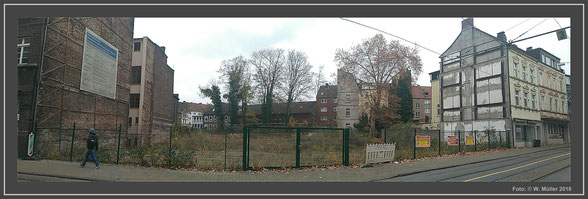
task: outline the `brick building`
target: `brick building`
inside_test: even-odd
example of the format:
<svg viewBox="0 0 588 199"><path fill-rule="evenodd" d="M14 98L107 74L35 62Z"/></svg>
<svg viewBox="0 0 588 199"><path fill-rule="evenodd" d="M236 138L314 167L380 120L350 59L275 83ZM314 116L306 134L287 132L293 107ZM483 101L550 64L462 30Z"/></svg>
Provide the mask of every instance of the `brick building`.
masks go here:
<svg viewBox="0 0 588 199"><path fill-rule="evenodd" d="M316 96L316 116L315 120L317 126L328 127L332 127L336 126L337 106L337 85L333 85L325 84L327 85L320 86Z"/></svg>
<svg viewBox="0 0 588 199"><path fill-rule="evenodd" d="M411 92L413 99L413 106L414 114L413 119L414 123L419 124L427 124L431 123L432 114L431 91L431 86L411 86Z"/></svg>
<svg viewBox="0 0 588 199"><path fill-rule="evenodd" d="M304 102L293 102L291 109L291 116L297 123L304 122L309 126L312 126L316 124L315 119L316 115L315 111L317 106L315 101L308 101ZM272 119L271 124L284 124L286 115L286 103L273 103L272 106ZM261 119L261 105L249 105L249 109L256 114L257 118Z"/></svg>
<svg viewBox="0 0 588 199"><path fill-rule="evenodd" d="M129 128L128 137L134 145L149 142L153 139L159 140L164 138L168 135L175 116L174 97L173 90L174 70L167 65L167 56L165 53L165 47L159 46L147 37L133 39L133 44L132 63L130 79L130 99L128 123Z"/></svg>
<svg viewBox="0 0 588 199"><path fill-rule="evenodd" d="M104 137L115 136L120 124L126 130L127 123L130 87L129 81L131 66L132 39L134 23L134 18L100 17L49 17L47 18L19 18L18 25L17 63L18 71L18 127L19 157L24 157L27 145L27 134L33 131L35 124L37 125L36 148L43 147L38 145L63 133L71 134L75 122L75 129L86 130L93 127ZM105 78L89 75L88 70L105 63L112 63L110 68L103 70L112 73ZM88 59L90 55L103 60L95 61ZM62 148L57 149L61 152Z"/></svg>

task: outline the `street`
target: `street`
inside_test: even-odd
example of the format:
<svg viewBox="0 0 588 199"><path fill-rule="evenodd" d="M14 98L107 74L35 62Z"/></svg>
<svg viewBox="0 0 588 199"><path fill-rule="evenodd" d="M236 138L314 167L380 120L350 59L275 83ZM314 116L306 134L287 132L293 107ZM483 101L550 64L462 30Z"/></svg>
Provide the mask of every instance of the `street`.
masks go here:
<svg viewBox="0 0 588 199"><path fill-rule="evenodd" d="M570 182L570 148L559 148L548 151L541 151L502 158L489 161L471 164L413 174L395 177L379 181L380 182L536 182Z"/></svg>

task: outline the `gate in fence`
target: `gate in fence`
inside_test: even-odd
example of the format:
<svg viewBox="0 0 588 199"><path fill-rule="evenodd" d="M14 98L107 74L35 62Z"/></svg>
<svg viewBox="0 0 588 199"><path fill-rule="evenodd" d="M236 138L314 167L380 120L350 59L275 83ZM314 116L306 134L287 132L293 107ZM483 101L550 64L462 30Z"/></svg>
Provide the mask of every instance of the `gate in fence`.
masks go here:
<svg viewBox="0 0 588 199"><path fill-rule="evenodd" d="M253 168L272 168L293 167L298 168L302 166L331 165L342 164L348 167L349 163L349 129L339 128L324 128L280 127L246 126L243 129L243 170L247 170Z"/></svg>

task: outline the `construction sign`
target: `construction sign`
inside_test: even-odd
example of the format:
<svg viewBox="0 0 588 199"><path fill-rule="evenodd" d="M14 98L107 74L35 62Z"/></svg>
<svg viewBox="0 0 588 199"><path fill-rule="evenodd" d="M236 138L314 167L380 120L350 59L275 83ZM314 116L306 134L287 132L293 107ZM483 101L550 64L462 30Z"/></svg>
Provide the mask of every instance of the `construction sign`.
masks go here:
<svg viewBox="0 0 588 199"><path fill-rule="evenodd" d="M480 139L480 143L485 144L488 142L487 136L480 136L479 139Z"/></svg>
<svg viewBox="0 0 588 199"><path fill-rule="evenodd" d="M430 147L430 136L416 136L416 147L423 148L425 148Z"/></svg>
<svg viewBox="0 0 588 199"><path fill-rule="evenodd" d="M448 136L448 145L450 146L454 146L459 144L459 138L456 136Z"/></svg>
<svg viewBox="0 0 588 199"><path fill-rule="evenodd" d="M466 143L464 144L469 145L475 145L475 140L474 136L466 136Z"/></svg>

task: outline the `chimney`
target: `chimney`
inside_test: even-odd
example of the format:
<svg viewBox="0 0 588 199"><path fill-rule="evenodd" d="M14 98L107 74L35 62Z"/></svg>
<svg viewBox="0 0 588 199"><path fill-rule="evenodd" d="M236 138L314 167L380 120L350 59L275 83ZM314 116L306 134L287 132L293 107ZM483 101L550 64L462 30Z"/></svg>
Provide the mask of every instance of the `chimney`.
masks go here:
<svg viewBox="0 0 588 199"><path fill-rule="evenodd" d="M467 28L472 27L474 26L474 22L472 17L469 17L463 20L462 21L462 30L466 29Z"/></svg>
<svg viewBox="0 0 588 199"><path fill-rule="evenodd" d="M500 31L502 32L497 33L497 36L498 40L505 42L506 42L507 39L504 31Z"/></svg>
<svg viewBox="0 0 588 199"><path fill-rule="evenodd" d="M163 52L165 52L166 48L165 46L162 46L160 47Z"/></svg>
<svg viewBox="0 0 588 199"><path fill-rule="evenodd" d="M329 86L329 83L325 83L326 86Z"/></svg>
<svg viewBox="0 0 588 199"><path fill-rule="evenodd" d="M532 50L532 49L531 45L530 47L527 47L526 51L528 52Z"/></svg>

